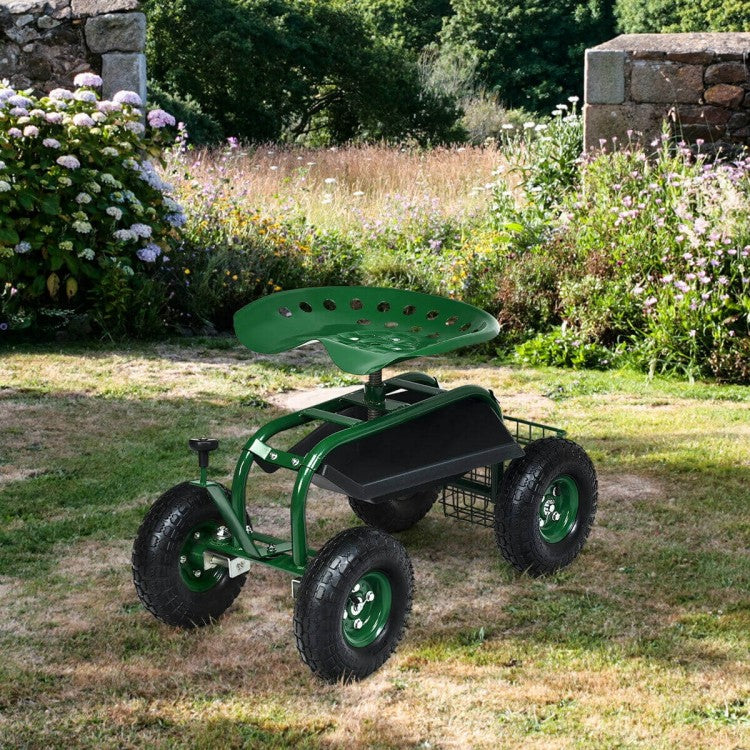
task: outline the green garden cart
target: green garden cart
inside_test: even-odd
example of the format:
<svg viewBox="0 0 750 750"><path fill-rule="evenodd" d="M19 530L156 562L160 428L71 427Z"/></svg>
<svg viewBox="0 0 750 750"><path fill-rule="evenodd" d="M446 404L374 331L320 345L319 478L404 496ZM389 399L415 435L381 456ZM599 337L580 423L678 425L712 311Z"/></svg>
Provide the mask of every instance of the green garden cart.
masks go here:
<svg viewBox="0 0 750 750"><path fill-rule="evenodd" d="M208 478L209 453L219 446L214 438L191 439L188 444L198 454L199 479L178 484L155 501L138 531L132 558L135 587L145 608L166 624L188 628L209 624L221 616L237 597L254 563L273 567L292 575L295 638L302 658L315 674L328 681L362 679L377 669L390 657L403 634L412 603L413 573L408 553L392 534L413 527L439 499L447 516L494 528L496 542L505 559L518 570L538 577L570 564L584 545L596 513L597 481L594 467L582 448L565 438L562 429L504 415L492 391L471 384L444 391L433 376L420 372L407 372L383 379L383 368L408 359L441 353L491 339L500 331L493 316L468 304L424 294L384 288L324 287L285 291L257 300L235 313L235 331L240 341L256 353L279 353L313 341L321 342L336 365L347 372L367 376L362 389L272 420L256 431L244 446L234 471L231 490ZM278 538L254 529L246 504L248 478L253 465L263 472L292 471L294 481L291 493L289 539ZM311 484L346 496L353 512L366 524L339 532L317 551L307 546L306 501ZM289 448L279 448L274 438L282 432L306 426L311 430Z"/></svg>

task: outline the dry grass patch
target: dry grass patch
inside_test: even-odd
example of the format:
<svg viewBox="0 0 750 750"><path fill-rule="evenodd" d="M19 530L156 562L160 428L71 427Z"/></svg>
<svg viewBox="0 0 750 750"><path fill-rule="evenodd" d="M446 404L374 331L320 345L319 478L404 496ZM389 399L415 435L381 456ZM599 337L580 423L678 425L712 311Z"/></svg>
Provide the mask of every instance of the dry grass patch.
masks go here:
<svg viewBox="0 0 750 750"><path fill-rule="evenodd" d="M500 558L491 531L442 519L439 506L402 538L413 560L417 584L411 627L397 653L378 674L358 685L321 685L301 664L292 641L290 579L272 570L254 566L240 597L218 625L189 633L161 625L140 607L130 580L129 552L136 529L152 497L196 471L183 442L190 434L210 432L223 438L212 474L227 481L235 455L251 430L278 412L242 400L249 392L261 399L282 387L301 393L319 381L292 362L279 367L206 348L162 346L130 352L12 354L0 364L12 387L0 400L7 428L0 436L3 473L17 478L4 484L0 498L0 743L10 747L301 748L666 748L750 747L750 600L750 528L740 510L748 504L748 457L740 437L750 425L750 401L722 399L718 388L698 398L687 386L637 384L625 374L589 375L470 366L466 371L443 359L433 371L448 385L474 381L495 389L506 412L566 426L594 455L600 474L600 512L589 545L568 570L538 581L516 574ZM289 477L279 473L254 477L247 500L256 529L283 535L288 529ZM345 499L315 488L309 500L310 534L315 546L355 521ZM150 389L153 381L170 386L167 399ZM246 386L248 376L257 377L257 391Z"/></svg>

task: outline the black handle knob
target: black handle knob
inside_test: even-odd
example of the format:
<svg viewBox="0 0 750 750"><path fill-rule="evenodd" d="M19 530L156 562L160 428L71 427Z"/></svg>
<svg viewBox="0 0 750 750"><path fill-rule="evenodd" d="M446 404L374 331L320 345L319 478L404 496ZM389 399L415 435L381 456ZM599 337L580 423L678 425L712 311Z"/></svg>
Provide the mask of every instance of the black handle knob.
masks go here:
<svg viewBox="0 0 750 750"><path fill-rule="evenodd" d="M194 451L198 453L199 459L199 467L202 469L208 467L209 461L209 453L218 448L220 442L216 439L202 438L195 438L193 439L189 439L189 447Z"/></svg>

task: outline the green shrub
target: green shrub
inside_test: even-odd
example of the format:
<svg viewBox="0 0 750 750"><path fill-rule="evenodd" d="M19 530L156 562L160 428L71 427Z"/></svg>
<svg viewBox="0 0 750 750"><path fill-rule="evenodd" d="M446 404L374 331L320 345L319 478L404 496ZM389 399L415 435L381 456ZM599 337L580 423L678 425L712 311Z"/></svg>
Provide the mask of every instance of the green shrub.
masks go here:
<svg viewBox="0 0 750 750"><path fill-rule="evenodd" d="M106 329L115 318L123 323L129 319L105 288L114 278L123 289L136 274L151 274L165 252L175 245L178 227L185 218L147 157L159 159L163 126L174 123L172 116L158 109L149 113L147 129L141 124L140 100L135 92L119 92L112 101L100 101L95 89L102 84L100 77L87 73L76 77L76 91L57 89L40 98L8 87L0 90L0 283L9 290L2 297L2 314L14 324L33 320L43 308L68 309L78 312L91 311Z"/></svg>
<svg viewBox="0 0 750 750"><path fill-rule="evenodd" d="M617 365L621 352L613 352L595 341L587 340L577 333L563 327L545 334L541 334L515 347L515 360L521 364L532 366L547 366L566 367L576 369L609 369Z"/></svg>

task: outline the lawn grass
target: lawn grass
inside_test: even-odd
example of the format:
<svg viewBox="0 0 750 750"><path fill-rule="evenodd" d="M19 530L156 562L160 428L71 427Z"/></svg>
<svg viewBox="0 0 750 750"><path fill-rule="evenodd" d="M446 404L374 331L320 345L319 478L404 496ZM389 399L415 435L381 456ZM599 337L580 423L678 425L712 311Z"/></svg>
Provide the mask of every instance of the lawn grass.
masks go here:
<svg viewBox="0 0 750 750"><path fill-rule="evenodd" d="M262 358L235 346L229 338L113 348L23 347L0 353L0 726L0 747L309 748L750 748L750 389L659 379L650 382L638 373L516 369L473 357L418 363L451 386L472 381L494 389L506 413L564 426L591 453L600 474L600 503L597 523L584 553L569 569L537 581L513 572L497 553L491 530L455 523L435 508L415 529L400 535L414 561L417 589L411 627L395 656L376 675L356 686L324 686L299 661L292 639L289 579L272 570L254 568L237 603L218 625L189 634L161 625L140 607L130 580L129 551L140 520L158 493L195 473L195 458L185 447L187 436L210 433L223 443L212 459L212 476L227 481L240 447L252 429L280 412L270 400L280 391L352 383L314 350ZM250 487L249 506L256 528L282 534L287 524L288 486L280 474L259 476ZM309 504L310 533L316 545L356 520L344 501L316 490Z"/></svg>

